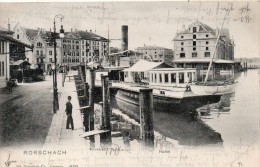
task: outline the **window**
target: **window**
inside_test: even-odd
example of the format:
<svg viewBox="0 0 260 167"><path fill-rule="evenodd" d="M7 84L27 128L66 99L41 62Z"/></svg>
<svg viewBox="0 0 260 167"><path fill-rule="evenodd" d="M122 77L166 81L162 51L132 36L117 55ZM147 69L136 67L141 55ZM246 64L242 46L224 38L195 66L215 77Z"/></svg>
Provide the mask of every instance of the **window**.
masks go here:
<svg viewBox="0 0 260 167"><path fill-rule="evenodd" d="M36 55L39 55L39 50L36 50Z"/></svg>
<svg viewBox="0 0 260 167"><path fill-rule="evenodd" d="M79 49L79 47L80 46L76 45L76 49Z"/></svg>
<svg viewBox="0 0 260 167"><path fill-rule="evenodd" d="M159 82L162 83L162 74L159 74Z"/></svg>
<svg viewBox="0 0 260 167"><path fill-rule="evenodd" d="M154 81L157 82L157 76L155 72L154 77Z"/></svg>
<svg viewBox="0 0 260 167"><path fill-rule="evenodd" d="M184 42L181 42L181 45L184 45Z"/></svg>
<svg viewBox="0 0 260 167"><path fill-rule="evenodd" d="M196 47L193 47L193 51L196 51Z"/></svg>
<svg viewBox="0 0 260 167"><path fill-rule="evenodd" d="M27 62L29 62L29 58L27 58Z"/></svg>
<svg viewBox="0 0 260 167"><path fill-rule="evenodd" d="M17 39L19 39L19 35L17 35Z"/></svg>
<svg viewBox="0 0 260 167"><path fill-rule="evenodd" d="M197 57L197 52L193 52L192 55L192 57Z"/></svg>
<svg viewBox="0 0 260 167"><path fill-rule="evenodd" d="M2 70L1 65L2 67L2 62L0 62L0 78L2 75Z"/></svg>
<svg viewBox="0 0 260 167"><path fill-rule="evenodd" d="M196 39L196 35L193 35L193 39Z"/></svg>
<svg viewBox="0 0 260 167"><path fill-rule="evenodd" d="M206 38L207 37L210 35L206 34Z"/></svg>
<svg viewBox="0 0 260 167"><path fill-rule="evenodd" d="M179 73L179 83L184 83L184 73Z"/></svg>
<svg viewBox="0 0 260 167"><path fill-rule="evenodd" d="M82 56L84 56L84 51L82 51Z"/></svg>
<svg viewBox="0 0 260 167"><path fill-rule="evenodd" d="M206 41L206 45L207 44L210 42Z"/></svg>
<svg viewBox="0 0 260 167"><path fill-rule="evenodd" d="M156 51L155 54L157 53Z"/></svg>
<svg viewBox="0 0 260 167"><path fill-rule="evenodd" d="M1 46L0 47L0 53L4 53L4 41L0 41Z"/></svg>
<svg viewBox="0 0 260 167"><path fill-rule="evenodd" d="M165 82L166 83L170 82L169 81L168 74L164 74Z"/></svg>
<svg viewBox="0 0 260 167"><path fill-rule="evenodd" d="M184 36L181 36L181 38L184 38Z"/></svg>
<svg viewBox="0 0 260 167"><path fill-rule="evenodd" d="M180 58L185 58L185 53L180 53Z"/></svg>
<svg viewBox="0 0 260 167"><path fill-rule="evenodd" d="M49 58L49 62L52 62L52 58Z"/></svg>
<svg viewBox="0 0 260 167"><path fill-rule="evenodd" d="M205 52L205 57L210 57L210 52Z"/></svg>
<svg viewBox="0 0 260 167"><path fill-rule="evenodd" d="M176 73L172 73L171 76L171 83L176 83Z"/></svg>
<svg viewBox="0 0 260 167"><path fill-rule="evenodd" d="M193 46L196 46L196 41L193 41Z"/></svg>
<svg viewBox="0 0 260 167"><path fill-rule="evenodd" d="M63 48L66 48L66 45L64 43Z"/></svg>
<svg viewBox="0 0 260 167"><path fill-rule="evenodd" d="M193 33L196 33L197 31L197 27L193 27Z"/></svg>
<svg viewBox="0 0 260 167"><path fill-rule="evenodd" d="M181 48L181 51L184 51L184 48Z"/></svg>
<svg viewBox="0 0 260 167"><path fill-rule="evenodd" d="M52 55L52 51L49 51L49 55Z"/></svg>
<svg viewBox="0 0 260 167"><path fill-rule="evenodd" d="M206 50L208 50L208 47L206 47Z"/></svg>
<svg viewBox="0 0 260 167"><path fill-rule="evenodd" d="M0 63L0 75L3 76L5 75L5 62L2 61L2 63ZM2 65L1 66L1 64L2 64Z"/></svg>

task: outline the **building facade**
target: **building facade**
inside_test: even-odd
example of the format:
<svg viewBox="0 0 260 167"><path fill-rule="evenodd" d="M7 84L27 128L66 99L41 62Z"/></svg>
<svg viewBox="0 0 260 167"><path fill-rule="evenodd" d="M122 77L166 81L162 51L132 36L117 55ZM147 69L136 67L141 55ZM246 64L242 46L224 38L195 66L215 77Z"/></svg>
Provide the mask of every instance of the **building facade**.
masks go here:
<svg viewBox="0 0 260 167"><path fill-rule="evenodd" d="M172 61L174 56L173 51L172 49L164 48L165 47L151 46L145 46L136 48L137 53L142 53L142 55L140 55L139 59L144 59L151 60L157 62L170 62Z"/></svg>
<svg viewBox="0 0 260 167"><path fill-rule="evenodd" d="M174 62L178 64L184 64L188 66L192 63L196 65L197 63L204 62L207 60L209 61L214 54L214 59L218 59L234 61L234 41L230 37L228 29L222 29L221 31L218 29L213 29L207 25L198 21L193 23L186 29L184 27L183 31L177 33L173 40L174 44ZM220 36L216 48L217 37L220 32Z"/></svg>
<svg viewBox="0 0 260 167"><path fill-rule="evenodd" d="M26 49L32 49L32 47L12 38L13 32L0 26L0 88L2 88L6 86L8 80L10 79L11 75L10 66L11 62L14 62L18 60L24 60L25 58Z"/></svg>
<svg viewBox="0 0 260 167"><path fill-rule="evenodd" d="M56 44L57 65L66 65L70 67L78 65L83 62L97 61L101 61L105 55L107 50L108 40L94 33L85 31L72 30L69 32L65 32L65 36L63 39L57 38L56 40L57 46ZM16 39L29 45L35 46L33 52L26 52L26 58L28 62L32 64L31 68L40 68L47 72L51 69L51 67L54 62L54 48L52 39L50 31L46 31L43 29L38 28L37 30L24 28L18 23L14 28L14 32L13 37Z"/></svg>

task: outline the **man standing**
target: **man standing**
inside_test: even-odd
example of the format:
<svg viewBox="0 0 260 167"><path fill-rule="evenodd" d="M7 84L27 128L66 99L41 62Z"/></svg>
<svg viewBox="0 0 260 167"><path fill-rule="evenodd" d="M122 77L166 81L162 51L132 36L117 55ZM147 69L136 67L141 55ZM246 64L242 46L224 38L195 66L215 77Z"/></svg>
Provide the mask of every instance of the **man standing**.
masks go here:
<svg viewBox="0 0 260 167"><path fill-rule="evenodd" d="M66 129L69 129L69 124L71 124L71 129L74 130L74 127L72 115L72 105L70 101L71 101L71 96L68 96L68 102L66 104L66 108L65 112L66 110L67 120L66 125Z"/></svg>

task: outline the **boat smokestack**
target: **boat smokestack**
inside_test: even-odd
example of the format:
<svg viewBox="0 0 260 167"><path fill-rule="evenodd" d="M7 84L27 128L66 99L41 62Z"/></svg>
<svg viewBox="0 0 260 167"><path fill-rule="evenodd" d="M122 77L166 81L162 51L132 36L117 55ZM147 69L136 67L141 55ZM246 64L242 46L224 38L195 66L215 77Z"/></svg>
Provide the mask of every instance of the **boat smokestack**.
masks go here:
<svg viewBox="0 0 260 167"><path fill-rule="evenodd" d="M128 50L128 26L126 25L122 25L121 29L122 31L122 41L121 50L123 51Z"/></svg>

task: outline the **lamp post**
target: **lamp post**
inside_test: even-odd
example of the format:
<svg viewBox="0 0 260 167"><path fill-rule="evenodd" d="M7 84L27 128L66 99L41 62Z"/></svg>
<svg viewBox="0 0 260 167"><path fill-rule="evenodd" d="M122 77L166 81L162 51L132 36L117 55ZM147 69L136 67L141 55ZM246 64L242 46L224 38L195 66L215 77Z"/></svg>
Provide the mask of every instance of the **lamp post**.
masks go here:
<svg viewBox="0 0 260 167"><path fill-rule="evenodd" d="M58 18L60 18L61 22L64 17L63 15L59 14L54 17L54 26L53 33L51 33L52 41L53 39L54 49L54 59L53 76L53 113L57 113L56 112L59 108L58 97L57 80L57 70L56 68L57 64L57 60L56 45L57 47L56 39L58 39L58 37L62 39L63 37L64 39L64 34L63 25L61 25L60 33L58 33L60 34L56 33L55 19Z"/></svg>

